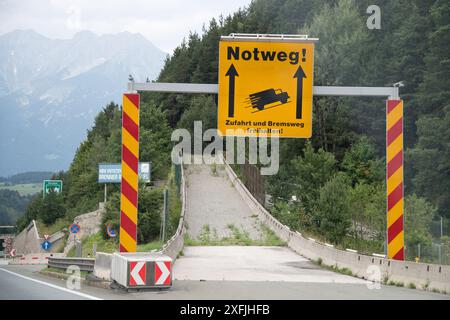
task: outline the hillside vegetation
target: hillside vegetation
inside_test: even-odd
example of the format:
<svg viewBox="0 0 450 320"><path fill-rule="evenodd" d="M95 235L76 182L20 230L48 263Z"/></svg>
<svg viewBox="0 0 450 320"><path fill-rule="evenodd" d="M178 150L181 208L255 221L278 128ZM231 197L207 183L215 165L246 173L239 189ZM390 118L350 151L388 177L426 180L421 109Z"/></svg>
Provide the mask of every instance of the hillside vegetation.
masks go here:
<svg viewBox="0 0 450 320"><path fill-rule="evenodd" d="M52 172L27 172L5 177L0 177L0 225L14 225L18 219L23 216L26 208L32 197L38 193L41 194L43 180L48 179L52 176Z"/></svg>
<svg viewBox="0 0 450 320"><path fill-rule="evenodd" d="M43 180L48 179L53 175L53 173L48 171L33 171L31 172L25 172L13 175L9 177L0 177L0 182L7 184L15 185L16 184L33 184L38 183L42 184Z"/></svg>
<svg viewBox="0 0 450 320"><path fill-rule="evenodd" d="M104 185L97 182L98 176L98 163L103 162L121 163L121 109L117 104L111 103L102 110L96 117L94 126L88 131L86 140L80 144L73 161L68 171L55 174L52 179L61 179L63 183L63 194L51 193L44 198L40 195L34 197L26 210L25 214L18 222L18 230L22 230L32 219L37 219L46 228L50 230L55 229L46 227L55 224L68 226L75 216L98 209L98 204L104 200ZM141 161L152 161L152 179L166 181L166 185L170 188L172 198L169 232L177 226L179 214L177 210L178 203L170 161L170 129L164 114L158 107L149 103L141 103L140 154ZM139 221L138 236L141 243L146 243L152 241L159 236L160 220L163 198L163 187L157 188L149 188L141 183L139 198ZM119 224L120 184L109 184L108 189L107 213L104 218L103 236L107 239L106 226L111 224L117 231Z"/></svg>
<svg viewBox="0 0 450 320"><path fill-rule="evenodd" d="M21 196L18 191L11 190L7 189L0 189L0 225L14 225L18 219L22 216L31 198L30 196Z"/></svg>

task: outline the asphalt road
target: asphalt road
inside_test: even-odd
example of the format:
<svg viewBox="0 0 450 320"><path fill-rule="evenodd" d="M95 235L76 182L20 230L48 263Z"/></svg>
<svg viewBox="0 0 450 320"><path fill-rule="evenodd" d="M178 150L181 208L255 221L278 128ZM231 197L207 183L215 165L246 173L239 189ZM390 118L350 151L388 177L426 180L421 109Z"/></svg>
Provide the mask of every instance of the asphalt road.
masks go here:
<svg viewBox="0 0 450 320"><path fill-rule="evenodd" d="M444 299L450 300L450 295L445 295L411 289L388 286L380 286L380 289L369 289L366 284L354 283L266 281L222 281L174 280L172 289L166 290L153 290L126 292L119 290L110 290L82 285L79 291L66 290L65 281L44 276L37 273L43 266L0 266L0 300L9 299L36 299L45 300L68 299L113 299L118 300L127 299L154 300L161 299L176 300L180 299L193 300L213 299L236 300L244 299L248 300L257 299L282 300L349 299L355 300L362 299L413 300Z"/></svg>
<svg viewBox="0 0 450 320"><path fill-rule="evenodd" d="M151 290L127 292L120 290L101 289L81 284L81 290L67 290L66 281L48 277L37 273L43 266L16 266L10 265L0 266L0 299L152 299L179 299L194 300L213 299L236 300L269 299L273 300L324 299L450 299L450 295L444 295L418 290L388 286L376 286L366 281L326 270L317 266L286 247L264 246L226 246L190 247L183 248L183 255L176 261L173 271L173 287L168 290ZM186 216L188 234L195 239L200 235L205 224L215 231L219 238L229 236L230 223L247 232L255 240L261 236L251 210L240 197L224 174L223 169L219 165L214 175L209 166L201 166L194 168L191 165L187 180L188 196Z"/></svg>
<svg viewBox="0 0 450 320"><path fill-rule="evenodd" d="M28 275L24 275L23 268L13 268L6 266L0 267L0 300L42 300L56 300L95 299L97 298L75 291L73 291L55 284L32 277Z"/></svg>

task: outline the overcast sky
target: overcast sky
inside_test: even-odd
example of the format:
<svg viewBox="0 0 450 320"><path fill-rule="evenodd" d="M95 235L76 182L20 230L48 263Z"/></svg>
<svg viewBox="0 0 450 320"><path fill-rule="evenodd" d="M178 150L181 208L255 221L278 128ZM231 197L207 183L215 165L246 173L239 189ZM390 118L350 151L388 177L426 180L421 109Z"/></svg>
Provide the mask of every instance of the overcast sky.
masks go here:
<svg viewBox="0 0 450 320"><path fill-rule="evenodd" d="M0 35L18 29L32 29L51 38L70 38L77 32L81 30L89 30L97 34L116 33L123 31L138 32L142 34L162 50L170 53L191 30L201 33L203 24L207 24L212 17L226 16L240 8L247 6L252 0L97 0L0 0Z"/></svg>

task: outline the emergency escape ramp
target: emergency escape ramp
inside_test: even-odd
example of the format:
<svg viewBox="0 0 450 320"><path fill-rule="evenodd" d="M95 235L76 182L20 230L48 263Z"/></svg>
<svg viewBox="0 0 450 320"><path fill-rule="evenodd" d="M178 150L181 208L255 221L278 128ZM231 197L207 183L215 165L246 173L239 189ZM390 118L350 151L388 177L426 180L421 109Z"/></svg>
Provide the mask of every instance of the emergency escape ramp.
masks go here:
<svg viewBox="0 0 450 320"><path fill-rule="evenodd" d="M399 96L399 88L403 84L399 82L389 87L357 87L327 86L315 86L311 83L313 96L345 96L382 97L386 99L386 143L387 157L386 166L387 202L388 206L387 215L387 254L389 258L403 260L404 244L403 227L404 223L403 206L403 173L402 169L403 163L403 102ZM219 84L185 83L161 83L155 82L137 83L133 81L128 84L129 93L137 93L142 91L202 94L219 94ZM249 34L233 33L228 36L222 36L220 40L235 41L249 40L261 42L294 42L315 42L319 39L310 38L306 35L260 34ZM234 110L234 100L229 98L229 118L234 114L230 110ZM297 87L297 97L302 92ZM297 107L297 119L299 109L301 105ZM234 85L232 93L230 97L234 95ZM258 104L258 109L264 107ZM390 154L393 159L388 159Z"/></svg>

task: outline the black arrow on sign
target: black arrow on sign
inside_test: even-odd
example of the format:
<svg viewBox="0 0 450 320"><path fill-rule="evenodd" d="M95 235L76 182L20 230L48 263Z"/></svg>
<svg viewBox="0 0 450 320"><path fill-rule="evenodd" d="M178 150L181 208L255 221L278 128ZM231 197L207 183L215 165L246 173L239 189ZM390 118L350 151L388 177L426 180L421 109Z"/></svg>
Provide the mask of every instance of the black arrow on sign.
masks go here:
<svg viewBox="0 0 450 320"><path fill-rule="evenodd" d="M235 92L235 76L239 76L233 64L231 64L225 76L229 76L229 102L228 117L234 117L234 112Z"/></svg>
<svg viewBox="0 0 450 320"><path fill-rule="evenodd" d="M297 99L296 114L296 118L298 119L302 119L302 100L303 78L307 78L301 66L299 64L299 67L294 75L294 78L297 78Z"/></svg>

